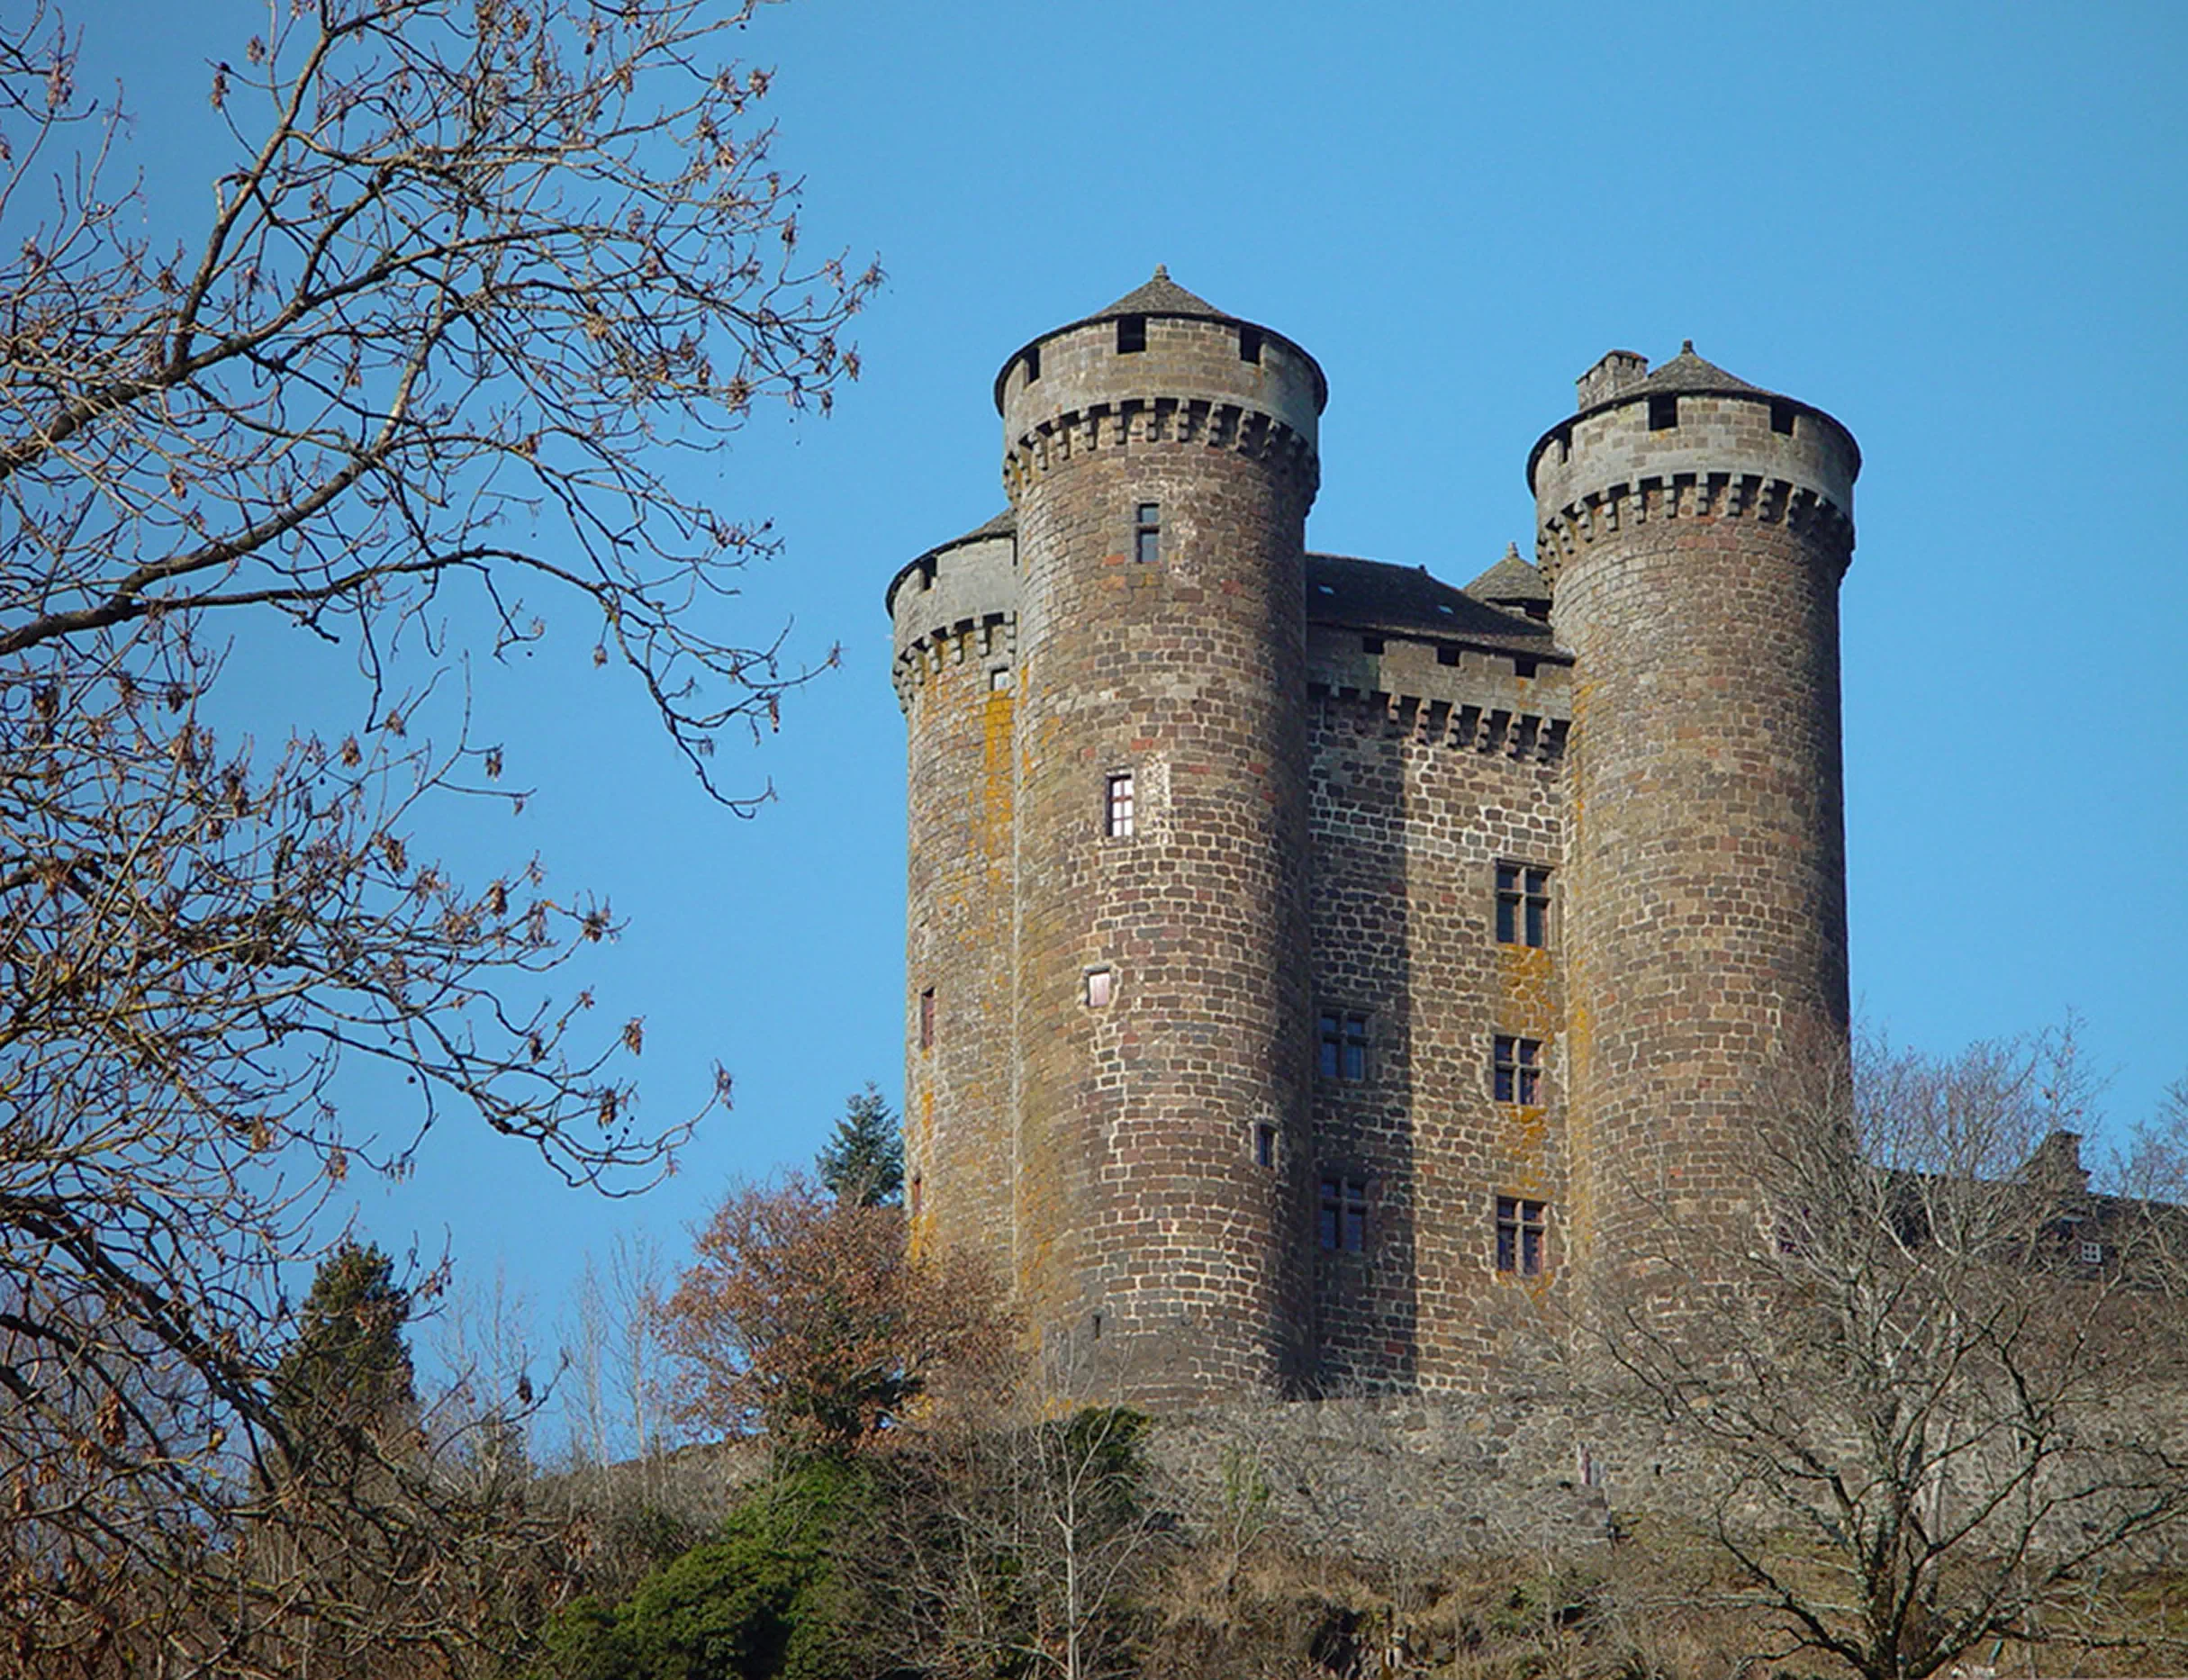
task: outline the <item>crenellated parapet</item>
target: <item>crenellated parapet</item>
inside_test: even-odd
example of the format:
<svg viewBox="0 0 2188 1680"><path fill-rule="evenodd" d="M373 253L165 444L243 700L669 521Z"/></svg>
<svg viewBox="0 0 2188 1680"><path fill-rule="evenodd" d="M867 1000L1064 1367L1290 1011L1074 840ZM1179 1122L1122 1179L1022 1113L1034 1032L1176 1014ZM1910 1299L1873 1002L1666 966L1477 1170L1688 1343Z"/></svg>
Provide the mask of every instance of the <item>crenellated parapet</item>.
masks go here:
<svg viewBox="0 0 2188 1680"><path fill-rule="evenodd" d="M887 590L886 603L893 622L895 657L891 676L901 706L908 714L923 686L937 673L971 664L1006 683L1016 657L1018 587L1014 523L1007 512L962 537L924 554L900 570Z"/></svg>
<svg viewBox="0 0 2188 1680"><path fill-rule="evenodd" d="M1463 753L1542 763L1556 763L1563 759L1570 726L1569 718L1503 705L1313 683L1308 691L1328 714L1348 717L1356 729Z"/></svg>
<svg viewBox="0 0 2188 1680"><path fill-rule="evenodd" d="M1175 444L1232 451L1293 477L1298 492L1310 502L1318 488L1318 462L1314 443L1278 417L1237 403L1207 399L1150 395L1096 402L1037 420L1008 446L1003 468L1005 490L1015 504L1029 479L1102 450L1123 450L1136 445Z"/></svg>
<svg viewBox="0 0 2188 1680"><path fill-rule="evenodd" d="M1652 519L1741 519L1787 526L1844 566L1853 546L1853 486L1860 466L1859 448L1844 425L1812 404L1750 385L1695 355L1691 345L1653 374L1632 353L1613 352L1578 381L1579 411L1541 437L1528 457L1527 474L1538 509L1537 562L1550 581L1590 545Z"/></svg>
<svg viewBox="0 0 2188 1680"><path fill-rule="evenodd" d="M1590 491L1561 507L1542 511L1536 540L1536 564L1551 582L1588 545L1652 519L1745 518L1786 527L1837 553L1841 574L1849 562L1855 537L1850 514L1818 490L1784 478L1726 471L1700 471L1652 475Z"/></svg>

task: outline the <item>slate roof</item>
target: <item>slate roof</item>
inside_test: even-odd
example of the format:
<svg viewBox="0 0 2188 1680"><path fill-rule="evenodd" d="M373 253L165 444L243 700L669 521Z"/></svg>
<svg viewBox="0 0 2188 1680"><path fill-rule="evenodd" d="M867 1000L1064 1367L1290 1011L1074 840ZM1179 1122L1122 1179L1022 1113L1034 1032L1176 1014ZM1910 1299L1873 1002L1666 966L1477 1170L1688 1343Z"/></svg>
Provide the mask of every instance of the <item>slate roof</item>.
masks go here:
<svg viewBox="0 0 2188 1680"><path fill-rule="evenodd" d="M1523 558L1513 543L1500 559L1467 586L1465 592L1479 600L1495 603L1532 602L1547 604L1552 599L1549 585L1536 567Z"/></svg>
<svg viewBox="0 0 2188 1680"><path fill-rule="evenodd" d="M1158 265L1151 279L1089 319L1098 320L1119 315L1138 314L1169 314L1208 317L1227 321L1237 319L1172 282L1165 266Z"/></svg>
<svg viewBox="0 0 2188 1680"><path fill-rule="evenodd" d="M1779 394L1741 380L1695 354L1691 339L1683 342L1680 353L1638 382L1617 393L1616 401L1631 401L1636 394L1679 393L1723 393L1776 397Z"/></svg>
<svg viewBox="0 0 2188 1680"><path fill-rule="evenodd" d="M1426 570L1349 556L1311 553L1306 555L1306 618L1310 623L1421 636L1438 640L1513 650L1556 659L1568 658L1556 646L1549 625L1505 610L1430 575Z"/></svg>

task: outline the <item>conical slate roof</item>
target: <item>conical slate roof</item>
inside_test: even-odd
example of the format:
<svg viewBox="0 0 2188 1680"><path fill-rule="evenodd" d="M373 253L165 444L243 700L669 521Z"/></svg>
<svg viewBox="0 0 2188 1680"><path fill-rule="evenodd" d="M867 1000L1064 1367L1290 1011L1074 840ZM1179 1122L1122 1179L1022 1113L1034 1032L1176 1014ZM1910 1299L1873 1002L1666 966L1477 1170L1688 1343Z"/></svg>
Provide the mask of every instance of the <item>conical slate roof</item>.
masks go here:
<svg viewBox="0 0 2188 1680"><path fill-rule="evenodd" d="M1631 401L1636 394L1676 393L1727 393L1772 396L1777 394L1740 379L1695 354L1692 339L1684 340L1679 354L1634 384L1616 393L1616 401Z"/></svg>
<svg viewBox="0 0 2188 1680"><path fill-rule="evenodd" d="M1236 319L1171 281L1165 266L1158 265L1151 279L1089 319L1098 320L1118 315L1141 314L1165 314L1211 317L1223 320Z"/></svg>
<svg viewBox="0 0 2188 1680"><path fill-rule="evenodd" d="M1008 507L978 527L950 541L937 546L936 552L972 542L1013 533L1016 529L1016 513L1014 509Z"/></svg>
<svg viewBox="0 0 2188 1680"><path fill-rule="evenodd" d="M1494 603L1548 603L1551 599L1551 592L1537 568L1521 556L1515 544L1510 544L1504 556L1466 587L1466 594Z"/></svg>

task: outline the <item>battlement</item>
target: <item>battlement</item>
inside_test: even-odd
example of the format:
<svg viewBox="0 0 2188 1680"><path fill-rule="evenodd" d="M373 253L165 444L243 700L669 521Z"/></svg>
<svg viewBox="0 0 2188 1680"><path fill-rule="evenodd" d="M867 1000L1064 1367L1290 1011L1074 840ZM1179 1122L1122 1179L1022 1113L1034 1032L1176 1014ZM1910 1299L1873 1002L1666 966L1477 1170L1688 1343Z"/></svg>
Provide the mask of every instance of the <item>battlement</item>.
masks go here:
<svg viewBox="0 0 2188 1680"><path fill-rule="evenodd" d="M1004 486L1015 503L1026 480L1064 465L1078 456L1146 444L1175 443L1232 450L1298 476L1304 492L1310 501L1318 486L1318 463L1311 437L1302 436L1275 415L1231 403L1163 396L1135 396L1071 410L1037 421L1006 447Z"/></svg>
<svg viewBox="0 0 2188 1680"><path fill-rule="evenodd" d="M1749 518L1815 536L1826 547L1840 550L1841 574L1852 551L1854 533L1850 515L1814 490L1782 478L1721 471L1677 473L1614 483L1541 513L1536 544L1537 565L1551 581L1588 544L1651 519Z"/></svg>
<svg viewBox="0 0 2188 1680"><path fill-rule="evenodd" d="M884 597L893 622L895 657L891 675L900 706L908 710L923 680L934 672L971 660L990 666L1008 666L1015 655L1018 593L1014 524L1007 512L954 541L928 551L898 571Z"/></svg>
<svg viewBox="0 0 2188 1680"><path fill-rule="evenodd" d="M1356 728L1459 751L1553 764L1563 760L1571 719L1538 710L1334 685L1310 681L1309 695L1327 709L1351 716Z"/></svg>
<svg viewBox="0 0 2188 1680"><path fill-rule="evenodd" d="M1750 385L1694 354L1690 341L1677 357L1653 374L1635 376L1642 363L1626 352L1613 352L1580 380L1581 411L1539 438L1527 461L1528 481L1543 519L1605 497L1615 486L1658 482L1783 483L1837 510L1850 526L1860 453L1849 431L1834 418L1810 404ZM1740 512L1773 504L1766 497L1730 508L1688 504L1694 512Z"/></svg>

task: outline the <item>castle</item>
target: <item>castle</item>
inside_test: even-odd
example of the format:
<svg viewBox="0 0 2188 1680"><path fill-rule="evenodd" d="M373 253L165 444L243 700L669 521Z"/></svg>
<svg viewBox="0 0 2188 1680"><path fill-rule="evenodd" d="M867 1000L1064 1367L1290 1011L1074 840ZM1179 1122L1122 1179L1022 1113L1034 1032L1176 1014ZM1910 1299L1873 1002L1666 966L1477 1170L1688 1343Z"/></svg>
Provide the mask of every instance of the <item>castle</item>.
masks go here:
<svg viewBox="0 0 2188 1680"><path fill-rule="evenodd" d="M1621 1264L1650 1206L1699 1220L1737 1218L1748 1195L1737 1149L1772 1057L1845 1029L1848 1006L1836 597L1853 545L1854 438L1820 409L1745 384L1685 348L1659 369L1624 351L1604 356L1526 460L1537 509L1533 564L1510 551L1462 591L1413 567L1305 550L1326 379L1305 348L1195 297L1158 269L1150 284L1013 353L996 380L1010 511L912 560L890 584L897 690L909 726L906 1164L914 1239L990 1253L1044 1341L1108 1349L1143 1405L1352 1387L1493 1394L1514 1382L1531 1305Z"/></svg>

